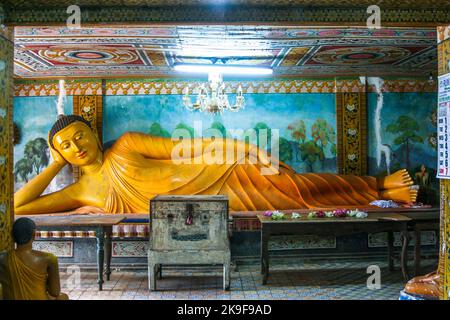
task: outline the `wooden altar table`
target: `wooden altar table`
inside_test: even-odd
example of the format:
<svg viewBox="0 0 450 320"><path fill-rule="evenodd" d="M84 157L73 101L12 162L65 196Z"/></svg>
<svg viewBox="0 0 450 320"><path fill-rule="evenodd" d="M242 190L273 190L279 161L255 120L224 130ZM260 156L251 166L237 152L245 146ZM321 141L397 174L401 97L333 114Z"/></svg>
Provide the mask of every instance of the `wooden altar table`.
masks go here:
<svg viewBox="0 0 450 320"><path fill-rule="evenodd" d="M21 216L16 216L16 218L25 217L32 219L36 225L38 231L68 231L76 229L78 231L96 231L97 249L98 286L100 292L102 288L104 282L103 278L105 259L105 250L106 252L106 281L110 280L111 269L110 267L112 246L111 241L112 227L126 219L126 217L122 215L108 215L104 214L96 215L59 215L58 214L41 216L37 215Z"/></svg>
<svg viewBox="0 0 450 320"><path fill-rule="evenodd" d="M369 212L367 218L362 219L346 217L347 218L307 218L307 214L302 213L301 218L295 219L291 219L291 213L286 213L289 219L281 220L273 220L260 213L256 215L261 224L261 272L263 275L262 283L266 285L269 273L269 257L268 244L269 240L272 235L316 235L331 234L336 236L364 232L370 233L381 232L388 232L388 255L389 269L393 270L393 231L399 231L403 239L402 244L401 263L401 267L404 280L407 281L408 277L407 268L407 248L409 241L408 224L412 219L398 213L376 212Z"/></svg>
<svg viewBox="0 0 450 320"><path fill-rule="evenodd" d="M400 213L403 215L411 219L409 224L409 229L415 233L414 252L414 275L417 276L421 275L421 232L425 230L436 230L439 237L440 223L440 207L434 207L432 208L425 208L417 209L413 211L407 211Z"/></svg>

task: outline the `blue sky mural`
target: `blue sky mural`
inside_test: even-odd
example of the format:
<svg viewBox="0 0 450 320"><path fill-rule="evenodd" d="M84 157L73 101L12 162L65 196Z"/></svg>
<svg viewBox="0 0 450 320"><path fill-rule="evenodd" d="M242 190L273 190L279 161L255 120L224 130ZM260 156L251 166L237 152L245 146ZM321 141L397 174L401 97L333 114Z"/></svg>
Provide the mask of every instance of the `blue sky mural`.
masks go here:
<svg viewBox="0 0 450 320"><path fill-rule="evenodd" d="M244 130L258 128L278 129L280 134L280 158L299 172L319 171L336 172L336 127L335 98L334 94L245 94L246 108L237 112L226 112L214 115L188 110L182 105L182 95L115 96L106 96L104 102L104 110L103 139L105 143L115 140L127 131L136 131L171 136L172 132L181 124L194 129L196 137L208 135L208 128L218 127L229 132L238 129ZM327 134L320 134L321 140L314 140L313 135L319 136L319 131ZM242 139L243 137L231 133L231 137ZM231 96L231 103L235 98Z"/></svg>

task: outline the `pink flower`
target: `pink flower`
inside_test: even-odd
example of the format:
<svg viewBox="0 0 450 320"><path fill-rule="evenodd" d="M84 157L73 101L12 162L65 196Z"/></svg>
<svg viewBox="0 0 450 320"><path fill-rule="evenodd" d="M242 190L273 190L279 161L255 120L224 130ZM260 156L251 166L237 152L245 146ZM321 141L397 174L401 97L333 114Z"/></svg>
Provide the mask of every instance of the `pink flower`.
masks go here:
<svg viewBox="0 0 450 320"><path fill-rule="evenodd" d="M338 209L334 211L334 216L338 218L340 218L347 217L348 213L347 215L347 210L343 209Z"/></svg>
<svg viewBox="0 0 450 320"><path fill-rule="evenodd" d="M325 212L323 211L317 211L316 213L316 217L319 218L324 218L325 216Z"/></svg>
<svg viewBox="0 0 450 320"><path fill-rule="evenodd" d="M263 215L267 217L271 217L273 212L271 211L265 211Z"/></svg>

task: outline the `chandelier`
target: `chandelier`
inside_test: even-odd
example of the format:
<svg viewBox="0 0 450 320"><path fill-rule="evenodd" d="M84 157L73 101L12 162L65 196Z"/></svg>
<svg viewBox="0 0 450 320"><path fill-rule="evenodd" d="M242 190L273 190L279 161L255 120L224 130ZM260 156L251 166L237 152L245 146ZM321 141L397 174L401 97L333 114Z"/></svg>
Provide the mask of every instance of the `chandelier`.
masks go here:
<svg viewBox="0 0 450 320"><path fill-rule="evenodd" d="M192 111L197 110L208 113L222 113L226 110L236 112L244 108L245 101L241 85L238 86L236 94L236 100L234 104L230 104L227 94L225 93L226 89L225 84L220 73L216 72L212 72L208 74L208 83L201 84L193 91L197 90L197 95L196 102L192 103L189 93L189 87L187 86L184 88L183 104L187 109Z"/></svg>

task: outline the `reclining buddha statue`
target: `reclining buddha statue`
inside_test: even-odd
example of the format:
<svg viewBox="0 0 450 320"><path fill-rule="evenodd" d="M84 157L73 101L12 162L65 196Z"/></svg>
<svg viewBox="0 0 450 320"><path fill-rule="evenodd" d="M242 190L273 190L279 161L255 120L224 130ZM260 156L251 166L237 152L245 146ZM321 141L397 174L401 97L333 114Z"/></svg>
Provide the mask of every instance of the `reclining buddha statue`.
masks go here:
<svg viewBox="0 0 450 320"><path fill-rule="evenodd" d="M228 196L230 211L255 211L281 209L322 208L355 208L368 207L370 202L381 199L415 203L418 191L410 187L414 183L405 169L383 178L365 177L327 173L297 173L289 166L280 162L278 167L273 169L273 174L262 174L261 169L268 166L268 154L261 150L255 145L232 139L221 140L225 146L222 154L243 152L232 161L205 163L204 159L221 157L217 153L218 148L211 148L212 139L193 138L176 141L172 139L133 132L124 133L107 151L103 152L98 137L91 128L89 122L76 115L60 116L49 132L48 141L53 160L49 166L14 194L15 214L38 214L70 211L85 206L96 207L107 213L147 213L149 209L149 200L157 194L186 195L211 195L224 194ZM78 181L58 191L43 195L44 191L59 171L68 163L79 167L82 173ZM255 161L248 161L253 153L257 155ZM173 154L181 155L177 162L173 158Z"/></svg>

